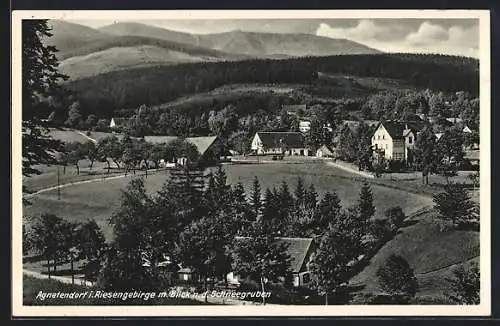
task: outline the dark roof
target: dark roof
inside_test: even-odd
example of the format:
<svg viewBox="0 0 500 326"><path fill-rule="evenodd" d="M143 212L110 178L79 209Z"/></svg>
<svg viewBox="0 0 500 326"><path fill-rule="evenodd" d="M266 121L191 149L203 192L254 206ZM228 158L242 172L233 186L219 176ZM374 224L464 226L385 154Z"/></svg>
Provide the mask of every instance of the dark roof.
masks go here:
<svg viewBox="0 0 500 326"><path fill-rule="evenodd" d="M304 139L302 134L298 132L256 132L265 147L270 148L275 148L280 146L280 144L293 148L304 148Z"/></svg>
<svg viewBox="0 0 500 326"><path fill-rule="evenodd" d="M281 237L276 238L276 243L288 243L287 252L291 259L290 265L292 273L298 273L304 270L306 263L306 259L309 253L313 242L313 238L297 238ZM236 239L250 239L247 237L238 237L237 235Z"/></svg>
<svg viewBox="0 0 500 326"><path fill-rule="evenodd" d="M405 128L405 124L401 122L393 121L385 121L380 123L387 131L392 138L395 139L403 138L403 132Z"/></svg>
<svg viewBox="0 0 500 326"><path fill-rule="evenodd" d="M426 125L426 123L424 121L420 120L418 121L408 121L407 124L408 128L412 130L414 132L420 132Z"/></svg>
<svg viewBox="0 0 500 326"><path fill-rule="evenodd" d="M278 238L276 241L279 243L287 243L288 247L287 251L291 258L291 271L294 273L298 273L302 271L305 267L306 259L310 250L313 239L311 238Z"/></svg>

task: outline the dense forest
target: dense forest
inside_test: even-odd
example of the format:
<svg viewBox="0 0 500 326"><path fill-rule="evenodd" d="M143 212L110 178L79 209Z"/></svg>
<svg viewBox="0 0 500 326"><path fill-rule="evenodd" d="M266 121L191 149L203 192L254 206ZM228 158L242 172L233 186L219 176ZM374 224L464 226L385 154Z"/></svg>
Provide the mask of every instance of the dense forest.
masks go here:
<svg viewBox="0 0 500 326"><path fill-rule="evenodd" d="M82 115L94 113L101 117L112 117L117 110L134 109L143 104L153 106L173 100L181 96L207 91L224 85L242 83L263 83L302 84L311 85L318 81L318 72L323 72L365 77L372 77L398 79L420 88L427 88L446 92L465 91L476 97L479 89L478 68L478 61L473 59L439 55L383 54L379 55L349 55L322 57L310 57L279 60L251 60L235 62L183 64L173 66L153 67L132 69L107 73L95 77L83 79L67 84L67 88L74 93L80 102Z"/></svg>

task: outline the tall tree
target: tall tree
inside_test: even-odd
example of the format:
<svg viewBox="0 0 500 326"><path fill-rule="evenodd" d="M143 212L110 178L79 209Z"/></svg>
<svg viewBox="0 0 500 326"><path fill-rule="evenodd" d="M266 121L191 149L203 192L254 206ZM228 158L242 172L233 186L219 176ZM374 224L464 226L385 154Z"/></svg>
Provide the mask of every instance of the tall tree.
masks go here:
<svg viewBox="0 0 500 326"><path fill-rule="evenodd" d="M259 217L261 212L262 204L261 195L262 197L260 183L257 176L255 176L253 182L252 186L251 201L252 208L254 216L254 220L257 220Z"/></svg>
<svg viewBox="0 0 500 326"><path fill-rule="evenodd" d="M297 183L296 188L294 192L295 198L295 202L297 206L301 206L305 204L305 202L306 188L305 188L303 179L299 176L297 179Z"/></svg>
<svg viewBox="0 0 500 326"><path fill-rule="evenodd" d="M239 238L235 240L235 244L233 264L233 269L236 274L244 278L249 277L256 282L260 284L262 292L266 292L266 284L269 282L277 282L281 278L289 279L291 273L290 268L291 258L287 250L289 245L285 242L279 241L269 232L265 225L257 221L252 229L251 237ZM265 296L262 296L263 303L265 304Z"/></svg>
<svg viewBox="0 0 500 326"><path fill-rule="evenodd" d="M143 179L137 178L131 181L122 195L121 207L110 217L110 223L113 227L114 241L108 255L103 271L100 276L100 283L106 288L112 288L116 290L130 289L131 283L135 289L151 289L158 284L156 266L157 262L152 246L152 234L156 232L156 227L152 224L155 219L152 200L146 192Z"/></svg>
<svg viewBox="0 0 500 326"><path fill-rule="evenodd" d="M380 288L390 296L394 303L408 303L410 299L414 297L418 288L418 283L413 270L408 263L403 257L393 254L386 260L384 265L379 268L376 273L379 281Z"/></svg>
<svg viewBox="0 0 500 326"><path fill-rule="evenodd" d="M37 20L27 19L22 21L22 141L23 173L25 177L41 173L34 167L40 164L55 163L51 152L56 151L60 144L49 136L46 124L42 121L53 109L46 99L50 97L59 98L63 93L59 83L68 78L57 70L58 61L55 55L56 47L44 45L43 39L53 36L46 20ZM23 192L29 191L23 186Z"/></svg>
<svg viewBox="0 0 500 326"><path fill-rule="evenodd" d="M313 227L317 233L315 234L320 234L329 228L330 223L335 223L341 211L341 203L336 192L326 192L323 197L320 201L317 208L318 212L316 216L316 220Z"/></svg>
<svg viewBox="0 0 500 326"><path fill-rule="evenodd" d="M65 235L62 231L62 226L65 222L62 218L52 214L43 214L34 220L34 221L30 229L30 241L32 249L33 249L45 258L47 265L47 272L50 279L51 271L51 261L55 272L56 268L57 255L60 251L61 246L64 242L64 237Z"/></svg>
<svg viewBox="0 0 500 326"><path fill-rule="evenodd" d="M86 279L96 279L102 266L106 249L106 244L104 235L95 220L91 219L79 225L76 234L77 246L79 254L78 259L85 260L85 263L83 267L84 274Z"/></svg>
<svg viewBox="0 0 500 326"><path fill-rule="evenodd" d="M373 217L375 213L375 208L373 200L373 194L370 185L366 182L364 182L361 189L358 202L359 214L360 221L360 226L365 232L367 226L369 222Z"/></svg>
<svg viewBox="0 0 500 326"><path fill-rule="evenodd" d="M416 139L415 144L415 148L414 152L415 156L415 160L417 167L422 173L422 183L429 184L429 174L434 171L437 165L438 156L437 151L436 137L430 128L424 127L420 134Z"/></svg>
<svg viewBox="0 0 500 326"><path fill-rule="evenodd" d="M439 173L445 177L449 184L449 178L456 175L460 165L464 162L463 137L459 128L451 128L453 129L446 130L440 139L437 145L438 160L437 169Z"/></svg>
<svg viewBox="0 0 500 326"><path fill-rule="evenodd" d="M458 225L465 223L473 217L474 213L474 204L466 190L461 184L448 184L444 186L444 192L439 193L434 195L433 199L435 206L439 213L439 217L444 220L450 222L454 225Z"/></svg>
<svg viewBox="0 0 500 326"><path fill-rule="evenodd" d="M332 224L326 229L326 234L322 237L318 248L313 255L310 266L312 272L315 276L314 286L320 295L324 295L325 299L325 305L328 305L328 298L337 292L342 285L349 280L350 264L356 257L355 253L351 251L345 244L351 242L350 234Z"/></svg>

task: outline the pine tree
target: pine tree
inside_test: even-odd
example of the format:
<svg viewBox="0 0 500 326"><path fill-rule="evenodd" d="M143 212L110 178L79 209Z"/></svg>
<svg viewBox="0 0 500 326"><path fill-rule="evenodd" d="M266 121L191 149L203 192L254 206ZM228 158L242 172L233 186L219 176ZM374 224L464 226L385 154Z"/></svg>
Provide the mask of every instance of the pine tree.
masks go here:
<svg viewBox="0 0 500 326"><path fill-rule="evenodd" d="M305 204L307 208L315 209L317 205L317 200L318 196L314 186L312 183L307 191L306 190L304 201L305 199Z"/></svg>
<svg viewBox="0 0 500 326"><path fill-rule="evenodd" d="M336 192L331 193L327 192L324 196L319 203L317 208L318 212L314 225L314 229L318 232L322 232L328 228L331 223L335 223L338 218L341 211L341 202Z"/></svg>
<svg viewBox="0 0 500 326"><path fill-rule="evenodd" d="M46 124L41 120L55 109L45 99L50 98L59 98L65 95L59 83L68 78L57 70L59 64L55 55L56 47L44 45L44 39L52 36L46 20L27 19L22 21L22 156L23 160L22 164L23 176L29 176L40 173L36 166L42 164L56 163L51 153L59 148L60 143L49 136ZM23 192L28 192L27 188L23 185ZM24 198L23 202L28 203Z"/></svg>
<svg viewBox="0 0 500 326"><path fill-rule="evenodd" d="M375 213L375 207L373 203L373 196L372 191L370 185L366 182L364 182L361 189L358 204L359 210L360 226L365 232L366 230L367 224L374 215Z"/></svg>
<svg viewBox="0 0 500 326"><path fill-rule="evenodd" d="M386 260L384 265L379 268L376 273L379 281L379 285L382 290L391 296L391 300L395 303L406 303L415 296L418 286L417 280L412 269L408 263L403 257L393 254Z"/></svg>
<svg viewBox="0 0 500 326"><path fill-rule="evenodd" d="M252 189L251 200L253 215L254 220L257 220L260 215L261 210L262 206L261 195L261 189L259 181L256 175L254 178Z"/></svg>
<svg viewBox="0 0 500 326"><path fill-rule="evenodd" d="M306 189L304 185L303 179L299 176L297 180L297 184L296 186L295 193L294 191L296 204L298 206L304 205L305 201Z"/></svg>
<svg viewBox="0 0 500 326"><path fill-rule="evenodd" d="M215 184L216 195L219 200L219 206L223 206L228 205L230 200L231 190L230 186L227 182L227 177L226 173L220 164L214 174L214 178Z"/></svg>
<svg viewBox="0 0 500 326"><path fill-rule="evenodd" d="M465 223L473 217L474 209L474 204L466 190L462 185L456 184L448 184L444 186L444 192L435 194L433 199L435 206L439 213L439 217L444 220L450 222L454 225L459 225Z"/></svg>
<svg viewBox="0 0 500 326"><path fill-rule="evenodd" d="M234 216L234 219L237 225L236 226L239 230L241 234L246 234L250 228L253 221L252 210L251 206L248 202L245 193L244 185L240 182L233 187L231 195L231 211Z"/></svg>

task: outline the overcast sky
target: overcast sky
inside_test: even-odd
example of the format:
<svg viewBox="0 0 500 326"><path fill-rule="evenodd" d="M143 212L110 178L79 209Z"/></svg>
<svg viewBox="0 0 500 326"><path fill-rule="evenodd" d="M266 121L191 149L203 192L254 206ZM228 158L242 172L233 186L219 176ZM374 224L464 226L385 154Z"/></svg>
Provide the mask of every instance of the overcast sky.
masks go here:
<svg viewBox="0 0 500 326"><path fill-rule="evenodd" d="M361 43L386 52L438 53L478 57L479 41L479 20L475 19L406 19L399 19L278 19L267 20L261 19L237 19L189 20L151 20L145 21L135 20L137 22L179 31L202 34L223 32L238 29L248 31L283 33L308 33L331 38L344 38ZM95 28L115 23L110 20L72 20L71 22L82 24Z"/></svg>

